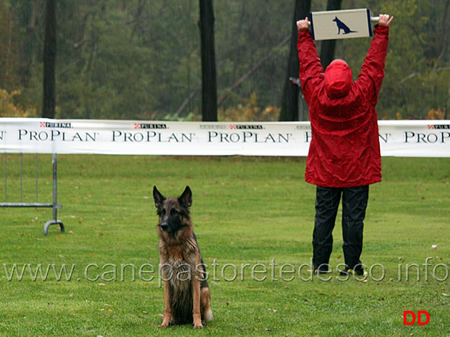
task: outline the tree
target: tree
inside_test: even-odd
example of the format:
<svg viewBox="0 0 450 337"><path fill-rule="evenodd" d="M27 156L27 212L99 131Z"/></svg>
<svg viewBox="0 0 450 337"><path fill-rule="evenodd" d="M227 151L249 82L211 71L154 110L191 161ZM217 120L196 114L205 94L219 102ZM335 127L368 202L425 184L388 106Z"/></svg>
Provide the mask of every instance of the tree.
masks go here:
<svg viewBox="0 0 450 337"><path fill-rule="evenodd" d="M299 81L295 81L299 76L299 64L297 50L297 39L298 33L296 23L299 20L308 16L311 6L311 0L295 0L295 4L294 15L292 23L292 29L290 45L290 50L288 60L287 71L285 79L283 94L281 106L280 117L280 121L294 121L299 120L299 104L298 100L300 89ZM303 113L300 120L304 120Z"/></svg>
<svg viewBox="0 0 450 337"><path fill-rule="evenodd" d="M30 70L32 59L32 46L35 38L36 32L35 30L36 26L36 19L38 7L38 0L33 0L32 8L31 13L28 24L26 28L26 36L25 40L23 44L23 52L22 56L20 74L21 82L24 87L28 87L31 75L31 68Z"/></svg>
<svg viewBox="0 0 450 337"><path fill-rule="evenodd" d="M217 89L216 70L215 55L214 32L214 16L212 0L199 0L200 14L199 26L201 38L201 54L202 76L202 121L217 121Z"/></svg>
<svg viewBox="0 0 450 337"><path fill-rule="evenodd" d="M56 78L55 74L56 54L56 0L47 0L46 11L45 36L44 43L44 67L43 90L43 104L42 117L49 118L55 118L55 106L56 102L55 95L55 88Z"/></svg>
<svg viewBox="0 0 450 337"><path fill-rule="evenodd" d="M15 90L20 82L18 76L18 72L20 68L20 64L19 60L22 53L20 51L20 36L17 32L16 27L19 25L17 21L9 20L13 16L12 12L4 2L0 2L0 92L2 89L11 90Z"/></svg>

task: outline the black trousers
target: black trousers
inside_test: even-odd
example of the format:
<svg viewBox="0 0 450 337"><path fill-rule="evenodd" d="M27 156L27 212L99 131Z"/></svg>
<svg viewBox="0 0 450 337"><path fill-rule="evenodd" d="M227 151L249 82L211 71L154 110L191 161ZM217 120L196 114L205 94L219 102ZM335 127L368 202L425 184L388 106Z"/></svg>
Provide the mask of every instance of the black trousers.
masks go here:
<svg viewBox="0 0 450 337"><path fill-rule="evenodd" d="M337 213L342 195L343 212L342 216L343 250L346 267L352 269L361 265L360 257L362 252L363 242L363 231L365 215L368 201L369 186L365 186L346 188L330 188L317 186L316 193L316 207L315 223L313 235L313 263L315 269L328 270L329 261L332 250L333 242L333 237L332 232L334 228Z"/></svg>

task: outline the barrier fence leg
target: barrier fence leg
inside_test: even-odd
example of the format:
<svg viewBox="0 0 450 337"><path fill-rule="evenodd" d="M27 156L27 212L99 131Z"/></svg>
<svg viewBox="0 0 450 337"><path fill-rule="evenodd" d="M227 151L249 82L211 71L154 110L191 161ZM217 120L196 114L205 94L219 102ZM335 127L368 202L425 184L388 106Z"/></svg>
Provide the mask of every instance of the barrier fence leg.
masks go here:
<svg viewBox="0 0 450 337"><path fill-rule="evenodd" d="M45 237L48 233L48 228L52 225L59 225L62 233L63 232L64 234L65 230L64 225L62 221L57 219L57 210L58 208L62 208L62 205L58 205L57 202L57 155L55 152L52 156L53 172L53 220L47 221L47 222L44 226L44 228L43 233Z"/></svg>

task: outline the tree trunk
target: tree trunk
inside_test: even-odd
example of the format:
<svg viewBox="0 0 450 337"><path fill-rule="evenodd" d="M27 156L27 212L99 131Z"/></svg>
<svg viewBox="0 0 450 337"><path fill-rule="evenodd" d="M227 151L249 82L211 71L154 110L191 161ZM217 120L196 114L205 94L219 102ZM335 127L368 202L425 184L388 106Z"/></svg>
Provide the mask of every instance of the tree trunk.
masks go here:
<svg viewBox="0 0 450 337"><path fill-rule="evenodd" d="M335 52L336 41L335 39L333 40L324 40L321 42L321 46L320 55L321 63L324 69L333 61ZM327 3L327 10L340 10L341 6L342 0L328 0Z"/></svg>
<svg viewBox="0 0 450 337"><path fill-rule="evenodd" d="M21 58L20 80L22 85L25 87L28 87L31 76L31 72L30 70L32 62L32 46L35 34L36 20L38 4L38 0L33 0L31 15L29 22L26 29L26 36L25 41L23 45L23 52Z"/></svg>
<svg viewBox="0 0 450 337"><path fill-rule="evenodd" d="M42 117L47 118L55 118L55 80L56 82L55 74L56 52L56 0L47 0L46 11L45 36L44 45L44 53L43 57L44 61L43 95L43 104Z"/></svg>
<svg viewBox="0 0 450 337"><path fill-rule="evenodd" d="M295 3L294 15L292 25L292 29L290 45L290 50L288 60L287 71L283 93L280 115L280 121L290 121L305 120L305 116L299 116L299 96L300 88L298 80L299 76L299 63L297 51L297 42L298 32L296 24L297 21L304 18L309 15L311 4L311 0L296 0Z"/></svg>
<svg viewBox="0 0 450 337"><path fill-rule="evenodd" d="M202 76L202 121L217 121L217 89L216 70L215 55L214 32L214 16L212 0L199 0L200 12L200 18L199 23L201 39L201 54Z"/></svg>

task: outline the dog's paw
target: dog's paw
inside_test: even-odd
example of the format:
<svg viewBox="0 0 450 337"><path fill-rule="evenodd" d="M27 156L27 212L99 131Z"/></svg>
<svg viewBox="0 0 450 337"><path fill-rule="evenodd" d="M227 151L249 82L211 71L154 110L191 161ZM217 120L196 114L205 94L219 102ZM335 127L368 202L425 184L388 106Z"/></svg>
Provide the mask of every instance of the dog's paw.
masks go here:
<svg viewBox="0 0 450 337"><path fill-rule="evenodd" d="M205 326L204 325L202 322L198 323L195 322L193 323L194 329L201 329Z"/></svg>
<svg viewBox="0 0 450 337"><path fill-rule="evenodd" d="M170 321L164 321L157 327L162 328L166 328L172 326L170 325L174 325L174 323Z"/></svg>

